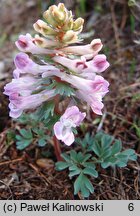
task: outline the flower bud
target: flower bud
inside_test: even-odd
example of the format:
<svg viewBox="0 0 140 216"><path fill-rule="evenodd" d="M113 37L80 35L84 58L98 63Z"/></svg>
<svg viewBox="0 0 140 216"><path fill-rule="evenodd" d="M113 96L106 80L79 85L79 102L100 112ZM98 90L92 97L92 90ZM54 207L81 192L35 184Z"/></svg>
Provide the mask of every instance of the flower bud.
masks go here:
<svg viewBox="0 0 140 216"><path fill-rule="evenodd" d="M67 11L67 9L66 9L64 4L63 3L59 3L58 5L58 9L62 12Z"/></svg>
<svg viewBox="0 0 140 216"><path fill-rule="evenodd" d="M46 11L45 11L43 15L47 22L55 28L60 29L67 30L68 30L72 29L73 23L72 12L67 10L64 5L63 3L59 3L58 6L58 7L54 5L53 5ZM70 27L69 29L68 27L69 25ZM67 26L67 29L66 28Z"/></svg>
<svg viewBox="0 0 140 216"><path fill-rule="evenodd" d="M53 7L49 10L53 10L51 11L52 13L53 18L57 21L55 22L57 22L61 25L62 24L63 25L66 20L69 19L69 15L70 15L68 12L68 11L65 7L63 3L59 3L58 6L59 7Z"/></svg>
<svg viewBox="0 0 140 216"><path fill-rule="evenodd" d="M38 20L33 26L35 30L45 36L48 35L55 35L58 33L52 29L54 28L52 28L45 23L44 21L40 20Z"/></svg>
<svg viewBox="0 0 140 216"><path fill-rule="evenodd" d="M66 18L66 13L64 13L60 12L57 8L57 10L53 10L52 12L53 18L57 21L55 22L61 23L59 22L64 22Z"/></svg>
<svg viewBox="0 0 140 216"><path fill-rule="evenodd" d="M47 39L44 38L39 36L39 35L36 34L34 39L34 43L38 46L39 46L43 48L47 48L54 47L56 46L57 48L58 43L56 41Z"/></svg>
<svg viewBox="0 0 140 216"><path fill-rule="evenodd" d="M58 26L57 25L56 21L52 18L52 15L49 10L48 10L44 12L43 15L44 19L48 22L47 23L54 27Z"/></svg>
<svg viewBox="0 0 140 216"><path fill-rule="evenodd" d="M84 22L84 19L80 18L79 18L75 20L73 24L73 30L76 31L82 31Z"/></svg>
<svg viewBox="0 0 140 216"><path fill-rule="evenodd" d="M51 6L50 6L48 10L44 12L44 13L43 15L47 22L54 27L57 27L55 28L59 27L59 26L62 21L62 25L66 17L66 13L64 10L64 12L58 9L58 7L54 5Z"/></svg>
<svg viewBox="0 0 140 216"><path fill-rule="evenodd" d="M73 28L73 21L74 23L73 18L69 19L68 18L67 23L66 21L62 29L65 31L70 30L74 29Z"/></svg>
<svg viewBox="0 0 140 216"><path fill-rule="evenodd" d="M34 26L35 30L36 30L45 36L47 35L51 36L55 37L54 38L58 43L58 47L68 44L74 43L79 41L78 38L78 34L82 31L83 27L84 20L81 18L79 18L74 21L72 13L72 11L68 11L63 3L59 3L58 6L54 5L50 6L48 10L44 12L44 14L43 15L45 19L49 26L49 28L45 26L41 26L41 28L37 26L38 22Z"/></svg>
<svg viewBox="0 0 140 216"><path fill-rule="evenodd" d="M40 20L36 20L38 21L33 25L35 30L38 31L39 31L43 28L46 28L48 25L43 21L39 19Z"/></svg>
<svg viewBox="0 0 140 216"><path fill-rule="evenodd" d="M70 30L66 32L62 39L63 44L64 43L68 43L67 44L73 43L78 41L78 37L76 33L74 31Z"/></svg>
<svg viewBox="0 0 140 216"><path fill-rule="evenodd" d="M40 36L36 34L34 40L34 42L36 45L44 48L48 46L47 45L46 40L42 37L40 37Z"/></svg>

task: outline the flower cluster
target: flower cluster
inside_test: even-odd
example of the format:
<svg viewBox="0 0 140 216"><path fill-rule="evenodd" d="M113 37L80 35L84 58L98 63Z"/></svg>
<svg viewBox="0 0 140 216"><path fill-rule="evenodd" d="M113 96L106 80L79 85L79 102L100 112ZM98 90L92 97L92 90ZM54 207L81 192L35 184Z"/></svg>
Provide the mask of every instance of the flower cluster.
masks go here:
<svg viewBox="0 0 140 216"><path fill-rule="evenodd" d="M71 43L78 43L81 41L80 37L80 33L82 30L84 21L81 17L75 20L73 18L72 12L67 10L63 4L59 2L58 6L53 5L43 14L45 21L39 19L34 25L34 29L41 35L35 35L33 38L29 33L25 35L20 35L15 44L20 51L15 57L14 61L16 68L13 73L13 80L4 87L4 92L9 98L10 102L9 106L10 110L10 116L17 119L22 113L23 111L36 108L48 100L56 101L54 99L57 95L55 87L49 88L52 84L54 80L64 83L73 88L75 93L70 99L70 103L68 107L60 118L60 120L54 124L54 132L57 138L62 141L67 145L71 145L74 141L73 129L81 124L86 115L85 113L80 112L77 106L79 101L87 103L96 114L101 115L103 106L102 99L108 91L109 83L100 75L110 66L104 54L98 54L103 45L100 39L95 39L89 44L72 46ZM40 55L46 57L39 63L35 63L30 56L32 54L37 56Z"/></svg>

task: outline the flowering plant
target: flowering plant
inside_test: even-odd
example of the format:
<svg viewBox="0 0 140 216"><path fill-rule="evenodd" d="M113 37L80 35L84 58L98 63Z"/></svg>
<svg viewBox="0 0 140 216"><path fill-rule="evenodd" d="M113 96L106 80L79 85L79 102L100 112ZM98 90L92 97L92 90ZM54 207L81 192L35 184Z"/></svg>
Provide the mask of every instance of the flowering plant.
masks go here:
<svg viewBox="0 0 140 216"><path fill-rule="evenodd" d="M57 159L62 161L60 147L58 139L68 146L73 144L75 140L76 127L78 127L86 117L86 112L79 103L88 105L96 115L102 115L102 110L104 106L102 99L108 92L109 82L103 78L102 74L109 66L109 62L104 54L98 54L101 50L103 45L100 39L93 39L90 44L82 45L82 39L80 36L83 26L84 21L82 18L74 19L71 11L67 10L62 2L57 6L53 5L43 14L44 20L39 19L33 26L37 34L33 37L28 33L25 35L20 35L15 44L20 51L15 57L14 62L16 68L13 72L13 80L4 87L4 94L9 97L9 101L10 117L16 119L22 115L24 111L32 110L36 109L35 114L39 121L45 122L47 128L54 131L54 146ZM66 155L62 157L68 162L59 162L57 165L58 171L68 167L72 173L70 176L80 175L75 184L75 195L81 190L83 196L89 196L89 192L94 192L91 183L85 175L88 174L93 177L97 177L97 172L95 169L95 163L98 161L87 161L91 158L91 154L86 154L71 152L72 159ZM17 148L22 149L32 143L33 139L32 132L41 137L39 142L42 147L48 138L44 135L44 130L33 129L28 131L23 129L20 131L21 136L17 135ZM93 151L99 158L98 162L107 163L107 166L112 165L112 156L116 157L113 166L117 164L118 166L122 165L118 158L110 152L108 161L102 159L102 154L97 153L98 145L92 145ZM127 162L128 158L135 160L134 156L134 152L129 152L130 154L125 163ZM80 164L85 167L83 171L73 163ZM116 144L118 153L120 149L120 144ZM71 45L76 43L79 45ZM110 143L113 143L111 138ZM102 152L104 153L103 145ZM106 150L109 152L109 148Z"/></svg>
<svg viewBox="0 0 140 216"><path fill-rule="evenodd" d="M9 106L10 110L10 116L17 119L25 110L37 108L45 102L50 100L54 102L58 109L60 105L55 103L57 97L59 97L59 103L69 97L69 104L65 111L62 110L63 115L61 116L59 121L54 124L54 132L56 137L67 145L71 145L74 141L74 135L71 129L80 125L83 120L86 116L85 112L80 112L78 106L79 102L86 102L96 114L101 115L103 106L102 99L108 91L109 84L100 74L108 68L109 64L104 54L97 54L103 46L100 39L94 39L90 44L86 45L70 46L74 43L81 43L80 34L83 28L84 19L80 18L74 20L73 17L72 12L67 10L63 4L59 2L58 6L53 5L43 14L45 21L39 19L34 25L34 29L41 35L36 35L33 38L29 33L25 35L20 35L18 40L15 43L17 47L21 52L16 55L14 61L16 68L13 73L14 79L4 87L4 92L9 98L10 102ZM37 55L43 55L49 59L48 61L41 59L41 64L36 63L31 59L30 54ZM61 92L64 83L66 88L70 87L67 93L65 89ZM59 90L55 87L59 84Z"/></svg>

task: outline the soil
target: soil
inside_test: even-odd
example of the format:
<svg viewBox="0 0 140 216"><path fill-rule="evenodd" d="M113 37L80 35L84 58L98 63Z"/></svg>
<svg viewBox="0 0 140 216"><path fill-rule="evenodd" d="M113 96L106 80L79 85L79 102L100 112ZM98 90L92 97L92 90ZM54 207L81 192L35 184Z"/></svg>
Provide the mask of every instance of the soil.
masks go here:
<svg viewBox="0 0 140 216"><path fill-rule="evenodd" d="M114 169L109 168L105 170L99 168L99 178L92 180L95 191L88 199L120 199L133 200L140 199L140 135L134 126L135 123L140 130L140 43L139 15L140 9L136 6L129 7L127 1L123 0L101 1L96 1L92 0L85 4L85 10L80 15L85 18L85 26L84 31L89 32L94 30L93 38L101 38L104 45L103 51L107 56L111 65L109 69L104 73L104 77L110 82L110 93L104 98L105 106L102 124L100 127L107 133L121 139L123 144L123 149L130 148L135 149L138 157L137 162L129 162L127 167ZM13 60L14 55L18 52L14 43L19 34L28 32L33 33L32 25L37 19L41 17L41 11L44 11L52 1L42 1L38 0L32 1L15 0L11 1L10 0L4 1L0 1L0 36L0 65L2 65L0 68L0 199L14 199L18 200L31 199L48 199L57 200L82 199L81 195L73 196L73 180L69 180L67 171L59 172L55 170L54 164L56 160L52 147L50 147L51 156L46 157L42 155L42 150L38 147L30 147L22 151L17 150L14 141L7 142L7 132L22 127L19 123L15 123L8 115L8 101L7 97L3 95L3 86L12 79L12 71L14 67ZM90 113L90 117L87 121L87 131L96 132L99 128L99 124L92 124L93 120L99 117ZM77 14L79 13L78 8L81 6L75 1L62 1ZM61 148L66 151L70 150L61 144ZM44 153L48 147L43 147ZM91 37L85 41L91 41ZM53 1L54 5L58 1ZM81 136L84 135L80 131ZM76 148L75 144L72 148Z"/></svg>

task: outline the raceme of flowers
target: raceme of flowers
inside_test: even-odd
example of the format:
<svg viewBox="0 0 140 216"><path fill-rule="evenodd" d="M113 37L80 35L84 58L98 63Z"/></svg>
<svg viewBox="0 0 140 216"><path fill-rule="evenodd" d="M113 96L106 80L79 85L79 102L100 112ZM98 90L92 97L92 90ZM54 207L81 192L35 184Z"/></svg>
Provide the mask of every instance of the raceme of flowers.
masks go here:
<svg viewBox="0 0 140 216"><path fill-rule="evenodd" d="M38 33L33 37L28 33L25 35L20 35L15 44L20 51L15 57L14 62L16 68L13 72L13 78L11 82L5 85L4 90L4 94L8 96L10 103L9 102L10 116L13 118L18 118L24 111L37 108L45 102L50 100L54 100L57 94L55 88L49 89L48 86L52 84L53 80L64 83L73 88L75 93L70 99L70 104L61 116L59 121L54 124L54 132L56 137L67 145L71 145L74 141L73 128L79 126L87 114L80 111L77 105L79 101L84 102L91 107L91 108L95 114L102 115L102 108L104 107L102 99L108 91L109 83L100 75L110 66L104 54L98 54L103 46L100 39L95 39L89 44L85 45L81 45L80 33L82 30L84 21L81 17L75 20L73 18L72 12L67 10L63 4L59 2L58 6L53 5L43 14L45 21L39 19L33 26ZM37 63L32 60L34 56L40 58L41 62ZM72 46L73 43L80 43L80 45ZM44 61L43 57L48 57Z"/></svg>

